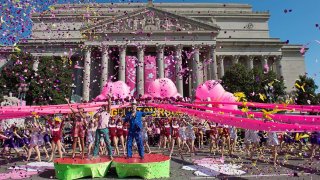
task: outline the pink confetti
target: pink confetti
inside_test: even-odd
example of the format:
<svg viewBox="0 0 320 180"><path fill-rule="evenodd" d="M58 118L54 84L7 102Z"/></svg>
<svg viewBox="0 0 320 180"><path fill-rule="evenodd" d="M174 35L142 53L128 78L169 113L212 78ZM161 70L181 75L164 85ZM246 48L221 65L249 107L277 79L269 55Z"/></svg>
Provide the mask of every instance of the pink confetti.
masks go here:
<svg viewBox="0 0 320 180"><path fill-rule="evenodd" d="M11 171L7 173L0 173L0 180L13 179L27 179L31 178L32 175L39 174L36 172L32 171L28 172L30 171L21 170L15 171L17 170L12 170L14 171Z"/></svg>

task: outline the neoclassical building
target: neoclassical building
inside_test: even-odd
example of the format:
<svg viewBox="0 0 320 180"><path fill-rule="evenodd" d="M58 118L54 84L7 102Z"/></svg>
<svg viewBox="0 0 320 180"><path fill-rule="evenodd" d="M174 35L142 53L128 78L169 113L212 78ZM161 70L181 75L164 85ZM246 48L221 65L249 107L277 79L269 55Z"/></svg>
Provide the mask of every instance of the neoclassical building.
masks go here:
<svg viewBox="0 0 320 180"><path fill-rule="evenodd" d="M96 4L61 4L53 6L50 10L40 14L35 14L31 17L34 23L31 38L19 44L24 50L30 52L35 56L68 56L75 65L74 74L75 94L82 96L84 100L92 99L100 93L100 89L109 80L115 81L121 80L127 83L135 94L144 94L148 87L148 82L156 78L168 77L174 81L180 94L184 96L192 96L194 88L203 82L210 79L220 79L231 66L236 63L244 64L249 69L256 67L262 68L267 65L276 72L279 78L283 76L288 91L290 91L299 75L305 73L304 57L300 53L301 45L288 44L277 38L270 37L268 24L270 17L269 12L254 12L251 5L245 4L199 3L118 3ZM40 63L36 59L35 66Z"/></svg>

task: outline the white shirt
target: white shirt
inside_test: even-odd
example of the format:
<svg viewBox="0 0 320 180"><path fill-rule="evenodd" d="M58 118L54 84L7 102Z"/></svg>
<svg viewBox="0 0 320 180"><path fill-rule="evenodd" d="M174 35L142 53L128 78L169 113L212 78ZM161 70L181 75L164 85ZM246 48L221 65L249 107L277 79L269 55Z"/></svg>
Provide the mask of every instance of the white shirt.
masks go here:
<svg viewBox="0 0 320 180"><path fill-rule="evenodd" d="M97 129L103 129L107 128L109 123L110 115L108 112L104 111L100 113L99 121Z"/></svg>

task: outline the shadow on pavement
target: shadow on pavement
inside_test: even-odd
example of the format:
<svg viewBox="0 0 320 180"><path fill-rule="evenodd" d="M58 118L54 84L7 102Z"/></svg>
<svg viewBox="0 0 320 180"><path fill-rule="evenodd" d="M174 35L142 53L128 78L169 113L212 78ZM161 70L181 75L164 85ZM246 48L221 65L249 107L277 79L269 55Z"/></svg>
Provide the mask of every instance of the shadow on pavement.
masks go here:
<svg viewBox="0 0 320 180"><path fill-rule="evenodd" d="M40 173L39 172L39 177L47 179L51 179L55 178L55 170L46 170L44 171Z"/></svg>

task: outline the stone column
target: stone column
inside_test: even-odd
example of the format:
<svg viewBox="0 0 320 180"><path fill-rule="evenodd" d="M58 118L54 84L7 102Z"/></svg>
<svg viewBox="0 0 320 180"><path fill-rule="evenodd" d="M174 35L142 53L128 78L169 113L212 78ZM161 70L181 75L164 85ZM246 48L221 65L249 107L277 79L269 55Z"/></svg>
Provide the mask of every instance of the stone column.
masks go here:
<svg viewBox="0 0 320 180"><path fill-rule="evenodd" d="M165 76L165 70L164 55L164 46L162 45L157 45L156 47L157 51L156 49L157 53L157 69L158 67L157 72L157 78L164 78Z"/></svg>
<svg viewBox="0 0 320 180"><path fill-rule="evenodd" d="M136 78L137 95L144 95L144 52L145 46L142 45L137 47L138 51L137 54L138 58L138 62L136 72L137 75Z"/></svg>
<svg viewBox="0 0 320 180"><path fill-rule="evenodd" d="M263 68L267 65L268 67L268 60L269 56L262 56L262 68L265 69Z"/></svg>
<svg viewBox="0 0 320 180"><path fill-rule="evenodd" d="M203 73L203 77L202 82L204 82L208 80L209 78L210 80L210 76L208 72L209 72L209 68L208 59L207 58L203 60L201 64L202 66Z"/></svg>
<svg viewBox="0 0 320 180"><path fill-rule="evenodd" d="M104 86L105 86L107 82L109 77L108 75L109 75L108 71L109 65L109 53L108 55L109 46L103 46L101 47L102 51L102 56L101 65L102 71L101 75L100 86L101 90L102 90Z"/></svg>
<svg viewBox="0 0 320 180"><path fill-rule="evenodd" d="M219 74L220 78L219 76L220 80L224 75L224 60L225 56L220 55L219 57L218 55L219 67L219 71L220 69Z"/></svg>
<svg viewBox="0 0 320 180"><path fill-rule="evenodd" d="M35 72L35 76L39 76L38 75L37 71L38 73L39 59L41 57L36 56L38 57L34 57L32 70Z"/></svg>
<svg viewBox="0 0 320 180"><path fill-rule="evenodd" d="M87 48L85 51L84 67L83 84L83 100L85 101L89 101L90 95L90 77L91 61L91 49L92 48L88 47Z"/></svg>
<svg viewBox="0 0 320 180"><path fill-rule="evenodd" d="M36 72L38 71L39 61L39 57L37 56L38 57L34 57L33 65L32 70Z"/></svg>
<svg viewBox="0 0 320 180"><path fill-rule="evenodd" d="M122 45L120 46L119 47L119 61L120 59L119 67L119 71L118 80L121 81L126 82L125 74L126 68L126 64L125 60L126 56L126 49L127 49L126 45Z"/></svg>
<svg viewBox="0 0 320 180"><path fill-rule="evenodd" d="M201 69L199 48L201 47L197 46L193 46L194 51L192 65L192 73L193 83L193 87L194 89L198 87L198 86L201 82L202 80L203 74L201 74L202 70Z"/></svg>
<svg viewBox="0 0 320 180"><path fill-rule="evenodd" d="M176 73L175 72L176 76L176 85L178 92L182 97L183 95L183 76L181 72L182 68L182 50L183 46L182 45L179 45L175 46L175 59L176 63L175 67Z"/></svg>
<svg viewBox="0 0 320 180"><path fill-rule="evenodd" d="M280 56L276 56L275 60L276 60L277 73L278 77L279 78L283 77L282 64L282 55L278 55Z"/></svg>
<svg viewBox="0 0 320 180"><path fill-rule="evenodd" d="M233 65L238 63L239 61L240 56L238 55L234 55L233 58L233 62L232 60Z"/></svg>
<svg viewBox="0 0 320 180"><path fill-rule="evenodd" d="M217 47L213 45L209 47L210 49L210 60L211 58L210 67L210 72L211 76L210 79L213 80L217 80L218 78L218 73L217 62L215 52L216 48Z"/></svg>
<svg viewBox="0 0 320 180"><path fill-rule="evenodd" d="M254 68L254 62L253 62L254 60L254 56L249 56L248 59L248 66L250 70Z"/></svg>

